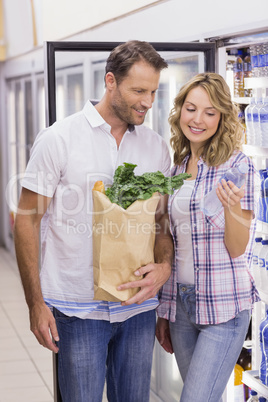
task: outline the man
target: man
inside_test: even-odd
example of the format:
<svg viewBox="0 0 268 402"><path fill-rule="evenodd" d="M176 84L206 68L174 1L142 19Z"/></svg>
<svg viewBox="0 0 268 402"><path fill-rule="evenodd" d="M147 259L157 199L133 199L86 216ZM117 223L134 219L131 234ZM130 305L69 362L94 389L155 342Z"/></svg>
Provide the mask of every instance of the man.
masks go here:
<svg viewBox="0 0 268 402"><path fill-rule="evenodd" d="M93 300L92 235L92 205L91 190L96 180L103 180L105 184L111 183L115 168L124 162L137 163L136 174L160 170L165 174L169 173L170 161L168 147L160 136L143 125L146 113L152 106L159 83L160 71L168 65L147 42L131 41L114 48L107 61L105 80L106 90L104 96L95 107L88 101L82 111L57 122L40 133L35 142L22 184L22 189L14 231L16 254L30 314L31 329L41 345L58 354L58 378L63 402L101 401L106 374L108 401L140 402L149 401L150 378L155 329L155 309L158 303L155 296L170 274L171 250L169 237L162 234L156 239L156 263L139 268L136 275L144 275L143 279L121 285L121 289L136 287L142 288L135 296L122 304ZM39 232L41 232L41 267L39 273Z"/></svg>

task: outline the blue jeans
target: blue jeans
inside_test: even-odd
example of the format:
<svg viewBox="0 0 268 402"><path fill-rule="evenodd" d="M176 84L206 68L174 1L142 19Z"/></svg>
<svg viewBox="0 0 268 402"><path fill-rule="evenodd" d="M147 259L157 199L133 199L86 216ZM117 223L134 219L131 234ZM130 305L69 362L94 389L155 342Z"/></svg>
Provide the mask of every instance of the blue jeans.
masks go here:
<svg viewBox="0 0 268 402"><path fill-rule="evenodd" d="M179 284L178 288L176 322L170 324L170 332L175 356L184 384L181 396L180 402L219 402L241 351L248 328L251 314L251 310L245 310L239 313L235 318L223 323L215 325L200 325L196 324L195 311L196 313L195 288L193 285L185 285Z"/></svg>
<svg viewBox="0 0 268 402"><path fill-rule="evenodd" d="M130 318L124 322L111 323L103 320L81 319L74 317L68 317L54 308L54 313L60 340L56 343L59 347L58 358L58 381L63 402L101 402L106 376L107 384L107 399L112 402L149 402L152 357L154 344L156 319L154 310L140 314Z"/></svg>

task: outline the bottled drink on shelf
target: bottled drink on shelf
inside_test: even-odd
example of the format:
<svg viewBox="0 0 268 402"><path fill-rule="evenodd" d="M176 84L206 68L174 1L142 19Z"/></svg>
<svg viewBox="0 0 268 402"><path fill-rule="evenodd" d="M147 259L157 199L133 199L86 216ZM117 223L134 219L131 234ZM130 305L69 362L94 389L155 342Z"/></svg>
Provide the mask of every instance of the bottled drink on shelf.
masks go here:
<svg viewBox="0 0 268 402"><path fill-rule="evenodd" d="M263 199L263 221L267 223L268 223L268 174L264 174L263 191L264 198Z"/></svg>
<svg viewBox="0 0 268 402"><path fill-rule="evenodd" d="M234 369L234 402L244 402L245 400L244 385L242 381L243 369L240 365L236 363Z"/></svg>
<svg viewBox="0 0 268 402"><path fill-rule="evenodd" d="M243 63L244 80L244 84L245 82L245 78L250 78L252 77L252 73L251 58L248 52L244 58ZM245 88L245 84L244 86L244 96L247 97L251 97L252 95L252 89L250 88Z"/></svg>
<svg viewBox="0 0 268 402"><path fill-rule="evenodd" d="M257 45L257 51L258 63L259 77L264 77L265 75L265 62L264 47L262 43L261 43Z"/></svg>
<svg viewBox="0 0 268 402"><path fill-rule="evenodd" d="M250 48L251 65L252 69L252 76L254 77L258 77L259 75L258 64L258 60L257 49L256 45L251 45Z"/></svg>
<svg viewBox="0 0 268 402"><path fill-rule="evenodd" d="M264 43L263 46L264 60L265 68L264 66L264 71L265 77L268 77L268 42Z"/></svg>
<svg viewBox="0 0 268 402"><path fill-rule="evenodd" d="M250 396L248 400L247 398L247 402L256 402L254 401L258 402L259 400L257 392L255 390L251 389L250 394Z"/></svg>
<svg viewBox="0 0 268 402"><path fill-rule="evenodd" d="M244 97L244 81L243 62L242 53L244 53L240 50L238 50L238 52L235 63L234 64L234 97Z"/></svg>
<svg viewBox="0 0 268 402"><path fill-rule="evenodd" d="M263 104L259 111L260 117L261 139L261 146L264 147L268 147L268 97L265 97L263 101Z"/></svg>
<svg viewBox="0 0 268 402"><path fill-rule="evenodd" d="M262 383L266 385L267 387L268 383L268 308L266 311L266 317L261 321L259 329L260 337L260 338L261 360L259 372L259 377Z"/></svg>
<svg viewBox="0 0 268 402"><path fill-rule="evenodd" d="M260 281L260 290L265 290L267 285L266 280L266 264L268 264L268 239L263 239L262 242L262 246L259 252L258 265L259 269Z"/></svg>
<svg viewBox="0 0 268 402"><path fill-rule="evenodd" d="M261 169L259 171L261 182L260 195L259 202L258 215L258 219L263 222L266 222L267 220L267 203L266 196L265 183L267 187L267 185L268 183L266 183L265 182L266 177L267 179L268 173L267 169Z"/></svg>
<svg viewBox="0 0 268 402"><path fill-rule="evenodd" d="M252 356L251 349L246 349L248 348L243 347L241 351L240 355L237 361L237 365L238 364L242 367L244 371L251 370L252 368L251 358ZM248 386L244 384L244 390L245 398L248 398L249 396L249 390Z"/></svg>
<svg viewBox="0 0 268 402"><path fill-rule="evenodd" d="M250 145L254 145L255 143L254 133L253 126L253 119L252 110L255 105L255 98L250 98L250 103L245 109L245 116L246 130L246 134L247 144Z"/></svg>
<svg viewBox="0 0 268 402"><path fill-rule="evenodd" d="M252 109L253 126L254 138L254 145L256 146L260 146L261 144L261 135L260 116L260 110L263 105L262 98L257 98L256 101L256 103Z"/></svg>
<svg viewBox="0 0 268 402"><path fill-rule="evenodd" d="M251 269L253 277L255 281L256 286L259 290L261 282L260 281L260 272L258 263L259 255L262 245L262 237L256 237L255 240L255 242L252 253L252 258Z"/></svg>
<svg viewBox="0 0 268 402"><path fill-rule="evenodd" d="M217 185L212 188L212 190L203 197L200 202L200 208L203 213L208 216L213 216L219 211L222 206L221 202L217 196L216 191ZM242 161L238 166L231 168L224 173L220 180L225 179L228 183L228 180L232 181L236 186L240 188L244 184L247 172L248 172L248 165Z"/></svg>

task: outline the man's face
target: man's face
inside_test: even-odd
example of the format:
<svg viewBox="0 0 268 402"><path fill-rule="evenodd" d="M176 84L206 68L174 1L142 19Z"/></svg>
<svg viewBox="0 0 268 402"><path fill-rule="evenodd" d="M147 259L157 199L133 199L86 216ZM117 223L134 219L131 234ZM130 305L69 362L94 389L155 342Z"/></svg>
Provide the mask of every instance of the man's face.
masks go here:
<svg viewBox="0 0 268 402"><path fill-rule="evenodd" d="M111 102L112 111L117 118L127 124L139 125L143 123L147 112L152 106L155 96L156 91L158 88L160 73L144 61L139 61L132 66L127 76L123 79L119 85L115 85L112 95Z"/></svg>

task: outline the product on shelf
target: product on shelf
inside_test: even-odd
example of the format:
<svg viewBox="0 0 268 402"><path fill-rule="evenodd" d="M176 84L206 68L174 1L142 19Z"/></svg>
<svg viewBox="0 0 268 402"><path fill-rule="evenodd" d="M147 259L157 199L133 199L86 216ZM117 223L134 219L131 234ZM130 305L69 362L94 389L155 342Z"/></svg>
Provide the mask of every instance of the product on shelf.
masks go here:
<svg viewBox="0 0 268 402"><path fill-rule="evenodd" d="M266 280L266 264L268 264L268 239L263 239L262 242L262 246L259 253L258 264L259 268L260 280L260 289L264 291L267 285Z"/></svg>
<svg viewBox="0 0 268 402"><path fill-rule="evenodd" d="M260 118L261 138L261 146L266 147L268 147L268 97L265 97L263 100L263 104L259 111Z"/></svg>
<svg viewBox="0 0 268 402"><path fill-rule="evenodd" d="M236 363L234 369L234 401L237 402L244 402L245 400L244 385L242 381L242 377L244 370L240 365Z"/></svg>
<svg viewBox="0 0 268 402"><path fill-rule="evenodd" d="M268 175L268 173L267 169L260 169L259 172L261 181L261 185L259 202L258 215L258 219L263 222L267 222L267 213L268 193L268 181L265 182L266 179Z"/></svg>
<svg viewBox="0 0 268 402"><path fill-rule="evenodd" d="M258 77L259 72L258 67L258 60L257 49L256 45L251 45L250 48L251 65L252 69L252 76L254 77Z"/></svg>
<svg viewBox="0 0 268 402"><path fill-rule="evenodd" d="M250 391L250 396L248 400L247 398L247 402L256 402L254 401L258 402L259 400L257 392L253 390Z"/></svg>
<svg viewBox="0 0 268 402"><path fill-rule="evenodd" d="M267 308L265 318L261 321L259 330L260 336L261 359L261 362L259 372L259 377L262 383L268 386L268 310Z"/></svg>
<svg viewBox="0 0 268 402"><path fill-rule="evenodd" d="M248 52L244 58L243 63L244 81L245 79L246 78L250 78L252 77L252 73L251 58L249 53ZM252 89L250 88L244 88L244 96L247 97L251 97L252 95Z"/></svg>
<svg viewBox="0 0 268 402"><path fill-rule="evenodd" d="M247 144L252 145L256 144L255 143L254 131L253 126L253 117L252 110L255 105L255 98L250 98L250 103L245 109L245 114L246 132Z"/></svg>
<svg viewBox="0 0 268 402"><path fill-rule="evenodd" d="M255 240L255 242L252 253L252 262L251 266L252 270L252 274L255 281L256 287L259 288L260 286L260 273L258 263L259 254L262 246L262 237L256 237Z"/></svg>
<svg viewBox="0 0 268 402"><path fill-rule="evenodd" d="M243 64L243 60L242 56L243 52L240 50L238 50L238 52L235 63L234 64L234 96L237 97L244 97L244 79Z"/></svg>
<svg viewBox="0 0 268 402"><path fill-rule="evenodd" d="M259 98L256 98L256 103L252 109L253 126L254 136L254 145L259 146L261 145L261 135L260 116L260 110L263 105L263 102L261 97L257 97Z"/></svg>

